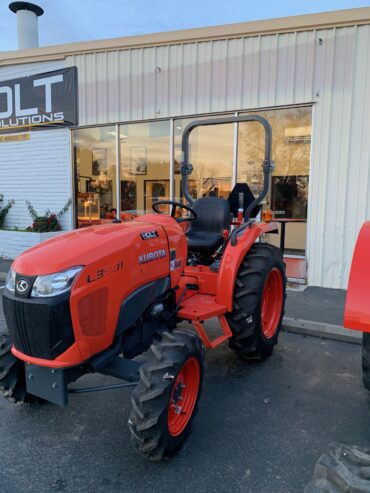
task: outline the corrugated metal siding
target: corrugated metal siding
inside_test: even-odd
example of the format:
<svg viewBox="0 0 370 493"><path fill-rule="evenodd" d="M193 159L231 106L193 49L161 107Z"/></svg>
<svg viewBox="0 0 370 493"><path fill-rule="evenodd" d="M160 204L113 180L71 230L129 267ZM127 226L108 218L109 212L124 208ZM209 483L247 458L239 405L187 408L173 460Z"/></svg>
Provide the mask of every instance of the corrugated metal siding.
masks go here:
<svg viewBox="0 0 370 493"><path fill-rule="evenodd" d="M309 283L322 286L342 288L346 287L352 254L358 232L364 220L370 217L370 175L370 86L368 82L370 75L370 30L368 26L318 32L318 35L323 39L322 50L318 50L315 68L315 85L319 95L314 114L314 135L312 146L309 216L308 250L309 260Z"/></svg>
<svg viewBox="0 0 370 493"><path fill-rule="evenodd" d="M241 110L316 102L314 106L307 249L309 284L338 288L346 286L354 242L361 224L370 214L369 186L370 126L370 27L366 25L321 30L162 46L72 56L67 58L67 66L77 65L79 71L80 125L122 121L127 121L236 110Z"/></svg>
<svg viewBox="0 0 370 493"><path fill-rule="evenodd" d="M202 42L76 55L67 57L67 66L78 66L80 94L80 125L121 121L130 121L163 117L236 110L305 102L312 102L314 94L314 78L316 39L315 31Z"/></svg>

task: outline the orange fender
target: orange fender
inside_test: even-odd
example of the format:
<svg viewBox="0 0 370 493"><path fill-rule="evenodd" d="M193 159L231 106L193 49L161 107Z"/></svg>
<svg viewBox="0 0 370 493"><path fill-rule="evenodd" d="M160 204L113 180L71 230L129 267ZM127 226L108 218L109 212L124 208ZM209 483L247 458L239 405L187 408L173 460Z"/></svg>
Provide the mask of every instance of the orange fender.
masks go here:
<svg viewBox="0 0 370 493"><path fill-rule="evenodd" d="M356 244L352 260L345 308L344 321L344 327L365 332L370 332L370 221L365 222L360 231Z"/></svg>
<svg viewBox="0 0 370 493"><path fill-rule="evenodd" d="M218 278L216 298L216 302L227 307L227 311L232 311L233 301L234 287L238 270L245 256L254 243L261 234L277 230L277 226L276 223L265 223L253 223L251 227L244 230L237 239L237 244L233 247L230 241L225 250L221 264Z"/></svg>

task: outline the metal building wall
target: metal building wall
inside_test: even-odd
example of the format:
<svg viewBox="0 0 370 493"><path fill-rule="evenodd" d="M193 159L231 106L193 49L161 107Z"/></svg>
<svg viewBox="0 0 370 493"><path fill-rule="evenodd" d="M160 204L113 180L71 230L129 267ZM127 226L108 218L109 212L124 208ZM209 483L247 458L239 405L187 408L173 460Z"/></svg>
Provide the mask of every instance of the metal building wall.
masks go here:
<svg viewBox="0 0 370 493"><path fill-rule="evenodd" d="M369 184L370 130L370 25L358 26L200 42L77 55L67 57L66 65L79 67L80 125L124 121L130 121L237 110L242 110L308 103L314 103L307 248L308 268L308 284L342 289L346 286L355 237L363 221L370 216Z"/></svg>

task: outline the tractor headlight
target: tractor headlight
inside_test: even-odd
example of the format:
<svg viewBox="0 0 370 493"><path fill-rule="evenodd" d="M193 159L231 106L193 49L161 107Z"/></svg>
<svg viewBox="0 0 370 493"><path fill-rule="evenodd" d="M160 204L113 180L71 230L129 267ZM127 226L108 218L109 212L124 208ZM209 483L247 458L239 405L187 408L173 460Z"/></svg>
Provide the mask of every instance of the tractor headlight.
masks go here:
<svg viewBox="0 0 370 493"><path fill-rule="evenodd" d="M11 267L8 273L6 281L6 286L5 284L6 289L13 293L15 292L15 282L16 274L15 272Z"/></svg>
<svg viewBox="0 0 370 493"><path fill-rule="evenodd" d="M83 268L82 266L78 266L64 271L48 275L38 276L35 281L33 285L31 296L34 297L50 297L58 295L63 293L67 291L71 288L73 282L77 275Z"/></svg>

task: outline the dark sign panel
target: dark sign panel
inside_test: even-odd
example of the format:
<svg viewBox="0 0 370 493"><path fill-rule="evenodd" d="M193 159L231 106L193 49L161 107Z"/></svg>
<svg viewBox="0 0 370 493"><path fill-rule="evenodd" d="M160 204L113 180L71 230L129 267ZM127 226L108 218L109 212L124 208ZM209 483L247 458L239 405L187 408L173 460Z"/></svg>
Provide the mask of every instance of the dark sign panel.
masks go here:
<svg viewBox="0 0 370 493"><path fill-rule="evenodd" d="M0 82L0 131L16 131L25 127L53 127L78 125L77 76L77 67L71 67L65 69Z"/></svg>

